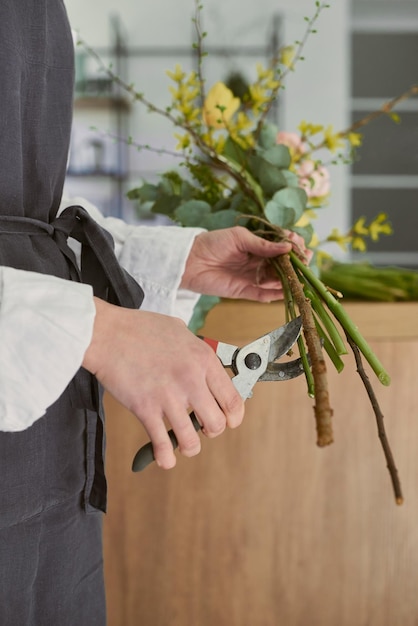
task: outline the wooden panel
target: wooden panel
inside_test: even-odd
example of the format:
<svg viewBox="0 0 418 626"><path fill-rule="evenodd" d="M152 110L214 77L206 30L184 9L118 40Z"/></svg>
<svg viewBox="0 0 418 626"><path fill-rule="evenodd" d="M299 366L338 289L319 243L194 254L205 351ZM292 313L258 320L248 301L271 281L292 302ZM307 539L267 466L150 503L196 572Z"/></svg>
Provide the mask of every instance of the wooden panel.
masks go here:
<svg viewBox="0 0 418 626"><path fill-rule="evenodd" d="M341 376L330 369L330 385L335 413L335 444L323 450L316 447L312 407L302 379L281 383L260 383L246 406L246 418L242 427L213 440L203 440L201 455L192 459L179 458L176 469L166 472L153 465L138 475L129 471L133 455L146 438L135 418L107 396L109 509L105 525L105 553L108 594L109 626L354 626L415 626L418 622L418 453L418 389L416 378L418 356L417 305L355 305L350 314L375 337L371 343L393 377L389 389L375 383L404 490L405 502L401 508L395 505L372 413L352 360ZM210 313L204 333L230 342L245 343L282 322L283 311L279 305L254 305L226 302Z"/></svg>

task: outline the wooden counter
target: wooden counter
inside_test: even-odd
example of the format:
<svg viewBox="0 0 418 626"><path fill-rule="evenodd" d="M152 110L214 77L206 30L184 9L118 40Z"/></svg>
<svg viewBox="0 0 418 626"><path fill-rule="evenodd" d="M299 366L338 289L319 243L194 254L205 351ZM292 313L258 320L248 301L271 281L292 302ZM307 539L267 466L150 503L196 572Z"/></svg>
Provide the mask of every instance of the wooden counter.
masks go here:
<svg viewBox="0 0 418 626"><path fill-rule="evenodd" d="M388 435L403 484L404 506L396 506L377 433L374 416L350 354L344 372L339 375L329 366L330 389L334 413L335 444L324 449L316 448L312 401L307 397L303 378L283 383L259 383L246 406L246 418L242 427L213 440L203 439L202 453L193 459L178 458L177 468L166 473L154 465L138 475L130 472L132 457L146 439L137 420L108 396L107 403L109 510L105 523L105 549L109 626L417 626L418 612L418 304L348 304L344 305L391 374L392 384L386 389L369 373L385 417ZM283 323L283 306L225 302L211 312L204 329L205 335L241 345Z"/></svg>

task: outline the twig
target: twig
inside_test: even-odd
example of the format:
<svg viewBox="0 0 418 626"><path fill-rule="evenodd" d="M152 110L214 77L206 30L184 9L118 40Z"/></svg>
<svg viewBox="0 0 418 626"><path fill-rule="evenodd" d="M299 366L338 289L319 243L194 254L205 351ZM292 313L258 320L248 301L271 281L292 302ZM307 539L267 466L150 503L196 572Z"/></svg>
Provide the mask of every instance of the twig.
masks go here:
<svg viewBox="0 0 418 626"><path fill-rule="evenodd" d="M217 153L213 148L204 141L195 128L188 123L176 118L170 113L168 109L163 109L152 104L141 92L137 92L133 84L129 84L113 72L111 68L106 66L99 54L80 38L77 43L83 46L88 53L94 58L99 65L101 70L105 72L109 78L122 89L128 93L134 100L144 105L148 110L168 119L175 127L181 128L188 132L193 139L195 145L211 162L213 166L222 171L224 171L235 180L244 192L252 199L259 209L261 214L263 211L263 204L261 199L254 189L255 185L255 181L251 185L247 179L248 173L239 165L232 162L222 155ZM196 157L196 161L200 160Z"/></svg>
<svg viewBox="0 0 418 626"><path fill-rule="evenodd" d="M369 123L383 115L389 114L399 103L412 97L413 96L418 94L418 84L411 87L406 91L398 96L386 102L379 108L360 119L354 122L351 126L344 130L336 134L342 138L357 131L364 126L368 125ZM323 141L318 144L311 146L311 152L318 150L326 146L326 141Z"/></svg>
<svg viewBox="0 0 418 626"><path fill-rule="evenodd" d="M272 90L268 104L264 108L259 120L256 131L255 136L258 137L261 131L261 128L276 98L279 91L283 87L283 82L289 72L294 70L296 64L303 59L302 53L305 46L310 35L314 32L313 27L323 9L330 7L327 2L317 3L317 7L315 13L312 18L305 18L308 23L303 37L301 41L296 42L298 45L291 65L281 72L279 76L280 82L278 86ZM270 66L273 70L278 65L280 57L280 48L271 60Z"/></svg>
<svg viewBox="0 0 418 626"><path fill-rule="evenodd" d="M196 49L197 55L197 63L198 67L197 71L199 83L199 93L201 108L203 108L205 100L205 81L203 76L202 69L203 58L206 54L203 49L203 39L206 34L202 32L201 23L201 15L202 5L200 4L200 0L195 0L195 17L193 18L193 22L195 26L197 38L197 42L192 46Z"/></svg>
<svg viewBox="0 0 418 626"><path fill-rule="evenodd" d="M398 473L387 437L384 424L384 417L369 379L363 367L360 350L347 332L346 334L347 340L354 354L357 370L360 376L369 397L376 419L378 434L383 449L395 496L396 504L401 505L404 500L402 490Z"/></svg>
<svg viewBox="0 0 418 626"><path fill-rule="evenodd" d="M353 339L372 368L381 383L387 386L390 384L390 376L357 327L348 315L338 300L330 293L326 287L298 258L293 252L290 252L291 259L297 268L307 279L315 289L344 329L344 331L349 333L351 338Z"/></svg>
<svg viewBox="0 0 418 626"><path fill-rule="evenodd" d="M417 94L418 94L418 85L414 85L402 94L383 104L381 108L374 111L354 123L347 129L338 134L343 137L352 132L356 131L360 128L368 124L375 119L390 112L393 108L401 102Z"/></svg>
<svg viewBox="0 0 418 626"><path fill-rule="evenodd" d="M330 406L327 374L325 361L320 340L318 335L309 299L305 297L302 286L296 274L291 262L289 255L285 254L277 258L277 262L280 266L288 281L294 298L302 318L303 330L311 362L311 369L314 380L315 402L314 410L317 430L317 445L323 447L333 442L332 419L333 411Z"/></svg>
<svg viewBox="0 0 418 626"><path fill-rule="evenodd" d="M280 277L281 282L284 294L284 298L286 306L286 321L296 318L297 314L294 297L286 273L278 262L278 259L272 259L271 262L276 271ZM307 386L308 397L315 398L315 386L305 345L303 338L299 335L297 342L299 352L302 363Z"/></svg>

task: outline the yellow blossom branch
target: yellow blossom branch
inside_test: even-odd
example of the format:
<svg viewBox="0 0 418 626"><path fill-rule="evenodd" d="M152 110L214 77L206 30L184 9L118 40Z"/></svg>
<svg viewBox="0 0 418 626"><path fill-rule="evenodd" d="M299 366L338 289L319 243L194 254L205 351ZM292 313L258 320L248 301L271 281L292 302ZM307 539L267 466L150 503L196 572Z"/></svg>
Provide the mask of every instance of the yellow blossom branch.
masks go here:
<svg viewBox="0 0 418 626"><path fill-rule="evenodd" d="M316 32L313 28L321 13L325 8L329 8L329 4L326 2L322 2L316 1L316 10L314 14L311 18L304 18L307 22L307 27L301 40L297 42L297 47L292 60L288 59L284 70L280 72L280 81L276 87L271 92L269 101L260 116L257 126L255 136L258 137L261 131L262 126L275 100L284 80L289 72L294 70L296 64L304 58L302 54L308 39L311 34ZM275 69L280 64L281 60L282 49L279 49L270 61L270 68ZM288 51L286 56L289 57Z"/></svg>
<svg viewBox="0 0 418 626"><path fill-rule="evenodd" d="M418 84L415 84L403 93L386 102L379 108L356 121L349 127L343 131L339 131L335 136L341 138L347 137L351 134L356 133L361 128L378 118L384 115L388 115L399 103L408 99L418 94ZM311 152L318 150L327 146L327 141L325 138L323 141L315 145L311 146Z"/></svg>

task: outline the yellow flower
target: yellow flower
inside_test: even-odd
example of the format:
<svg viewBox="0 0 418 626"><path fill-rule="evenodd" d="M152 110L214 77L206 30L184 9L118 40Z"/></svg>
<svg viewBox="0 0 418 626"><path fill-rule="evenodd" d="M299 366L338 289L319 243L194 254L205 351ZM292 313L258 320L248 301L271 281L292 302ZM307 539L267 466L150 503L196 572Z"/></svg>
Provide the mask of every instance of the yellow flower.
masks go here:
<svg viewBox="0 0 418 626"><path fill-rule="evenodd" d="M323 130L323 125L309 123L304 120L299 124L298 129L304 137L311 136L320 132Z"/></svg>
<svg viewBox="0 0 418 626"><path fill-rule="evenodd" d="M238 112L236 122L236 127L237 131L243 131L253 126L253 123L246 113L242 112Z"/></svg>
<svg viewBox="0 0 418 626"><path fill-rule="evenodd" d="M316 218L316 215L314 211L308 209L304 211L302 215L299 219L295 225L297 227L301 227L301 228L306 226L310 223L311 219Z"/></svg>
<svg viewBox="0 0 418 626"><path fill-rule="evenodd" d="M369 230L365 225L365 217L362 217L357 220L352 229L353 233L357 235L365 235L365 236L369 235Z"/></svg>
<svg viewBox="0 0 418 626"><path fill-rule="evenodd" d="M360 133L356 133L352 132L347 135L347 138L351 146L356 147L361 145L362 143L362 136Z"/></svg>
<svg viewBox="0 0 418 626"><path fill-rule="evenodd" d="M224 128L228 122L240 106L240 99L235 97L230 89L222 82L216 82L209 91L205 100L203 110L203 117L205 122L208 127L217 128Z"/></svg>
<svg viewBox="0 0 418 626"><path fill-rule="evenodd" d="M182 69L182 67L178 64L176 64L174 72L169 70L166 71L166 74L175 82L181 82L185 76L185 74Z"/></svg>
<svg viewBox="0 0 418 626"><path fill-rule="evenodd" d="M250 97L251 101L251 107L255 115L257 115L261 106L267 102L268 102L269 98L266 88L259 84L254 84L249 86Z"/></svg>
<svg viewBox="0 0 418 626"><path fill-rule="evenodd" d="M333 133L333 126L329 125L324 131L324 142L326 146L331 152L335 152L339 148L344 146L344 142L343 142L339 133Z"/></svg>
<svg viewBox="0 0 418 626"><path fill-rule="evenodd" d="M352 245L353 250L357 249L361 252L365 252L367 248L363 238L359 237L353 237L351 245Z"/></svg>
<svg viewBox="0 0 418 626"><path fill-rule="evenodd" d="M383 234L389 235L393 233L392 225L387 221L387 215L384 213L380 213L370 225L369 229L370 233L370 236L373 241L377 241L382 233Z"/></svg>
<svg viewBox="0 0 418 626"><path fill-rule="evenodd" d="M309 243L309 247L313 248L317 248L315 247L319 246L320 242L318 235L314 232L312 236L311 240Z"/></svg>
<svg viewBox="0 0 418 626"><path fill-rule="evenodd" d="M190 136L188 134L182 135L175 133L174 135L175 137L178 141L179 142L176 147L176 150L184 150L188 148L191 144Z"/></svg>
<svg viewBox="0 0 418 626"><path fill-rule="evenodd" d="M293 68L293 62L295 54L295 51L294 46L290 45L292 46L287 46L283 47L280 51L280 55L279 62L286 67L291 68Z"/></svg>
<svg viewBox="0 0 418 626"><path fill-rule="evenodd" d="M326 241L330 241L337 243L345 252L349 243L352 243L352 238L351 236L343 235L337 228L333 228L329 236L327 237Z"/></svg>
<svg viewBox="0 0 418 626"><path fill-rule="evenodd" d="M186 83L190 86L194 86L198 88L199 91L200 89L200 85L198 76L196 72L195 71L191 71L187 79Z"/></svg>

